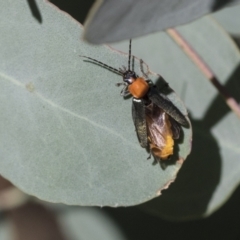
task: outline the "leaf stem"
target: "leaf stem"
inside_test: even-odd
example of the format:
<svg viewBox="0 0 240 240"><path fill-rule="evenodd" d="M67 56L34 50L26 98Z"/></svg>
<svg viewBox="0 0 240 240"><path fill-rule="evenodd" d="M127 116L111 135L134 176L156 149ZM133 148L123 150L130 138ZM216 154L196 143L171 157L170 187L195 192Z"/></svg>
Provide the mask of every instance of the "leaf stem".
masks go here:
<svg viewBox="0 0 240 240"><path fill-rule="evenodd" d="M213 85L224 98L226 102L226 103L233 112L240 118L240 107L236 100L229 94L227 90L219 81L210 68L198 54L193 48L183 37L176 29L171 28L167 30L167 32L172 38L183 50L190 58L196 65L201 71L210 81Z"/></svg>

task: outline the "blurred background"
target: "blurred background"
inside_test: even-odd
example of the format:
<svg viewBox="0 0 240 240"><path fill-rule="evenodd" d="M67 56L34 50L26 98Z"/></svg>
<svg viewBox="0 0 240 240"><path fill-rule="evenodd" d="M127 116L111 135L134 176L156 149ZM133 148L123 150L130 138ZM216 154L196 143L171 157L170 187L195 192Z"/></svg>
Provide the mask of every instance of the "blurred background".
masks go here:
<svg viewBox="0 0 240 240"><path fill-rule="evenodd" d="M81 207L69 206L58 204L51 204L26 196L22 192L13 193L13 186L5 180L1 178L1 185L0 202L2 209L0 213L0 240L92 240L103 239L108 240L112 239L117 240L124 240L137 239L141 240L172 239L240 239L240 233L238 218L240 213L239 198L240 200L240 188L238 188L227 202L219 209L209 217L203 219L180 222L174 222L162 219L154 216L141 210L138 206L123 208L125 207L115 208Z"/></svg>

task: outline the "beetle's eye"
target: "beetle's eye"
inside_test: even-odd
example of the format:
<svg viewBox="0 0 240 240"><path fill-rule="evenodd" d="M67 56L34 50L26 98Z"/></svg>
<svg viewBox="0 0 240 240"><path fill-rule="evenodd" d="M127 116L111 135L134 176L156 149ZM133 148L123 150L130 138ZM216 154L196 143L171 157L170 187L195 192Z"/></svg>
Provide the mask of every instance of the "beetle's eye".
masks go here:
<svg viewBox="0 0 240 240"><path fill-rule="evenodd" d="M132 84L133 82L133 78L132 77L124 79L124 81L128 83L128 84Z"/></svg>
<svg viewBox="0 0 240 240"><path fill-rule="evenodd" d="M123 81L129 84L132 84L137 77L135 73L135 72L128 70L128 72L127 70L123 76Z"/></svg>
<svg viewBox="0 0 240 240"><path fill-rule="evenodd" d="M126 76L125 75L123 81L127 83L128 84L132 84L134 81L136 79L129 75Z"/></svg>

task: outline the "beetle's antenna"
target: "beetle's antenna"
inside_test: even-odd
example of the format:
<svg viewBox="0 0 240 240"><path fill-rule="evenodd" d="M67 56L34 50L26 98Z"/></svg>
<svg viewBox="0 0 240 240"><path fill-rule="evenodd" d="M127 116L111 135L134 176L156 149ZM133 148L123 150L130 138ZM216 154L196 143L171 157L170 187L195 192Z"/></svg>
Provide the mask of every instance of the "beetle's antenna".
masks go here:
<svg viewBox="0 0 240 240"><path fill-rule="evenodd" d="M129 43L129 53L128 66L128 70L130 71L131 55L131 41L132 41L130 38Z"/></svg>
<svg viewBox="0 0 240 240"><path fill-rule="evenodd" d="M112 67L108 65L103 63L103 62L97 60L90 57L79 55L81 57L86 58L100 65L101 66L102 66L117 73L121 75L123 75L123 73L117 69Z"/></svg>

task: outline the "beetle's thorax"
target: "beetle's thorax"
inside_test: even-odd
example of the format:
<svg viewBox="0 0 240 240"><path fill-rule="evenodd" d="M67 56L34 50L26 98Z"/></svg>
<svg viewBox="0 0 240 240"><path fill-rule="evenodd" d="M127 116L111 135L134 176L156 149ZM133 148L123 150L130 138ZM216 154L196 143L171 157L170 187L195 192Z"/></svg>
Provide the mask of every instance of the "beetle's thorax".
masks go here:
<svg viewBox="0 0 240 240"><path fill-rule="evenodd" d="M144 97L147 93L149 89L149 85L144 78L140 77L138 77L134 72L134 75L130 76L128 76L128 79L124 79L124 82L127 83L128 86L127 87L128 92L131 93L132 96L136 98L140 98Z"/></svg>

